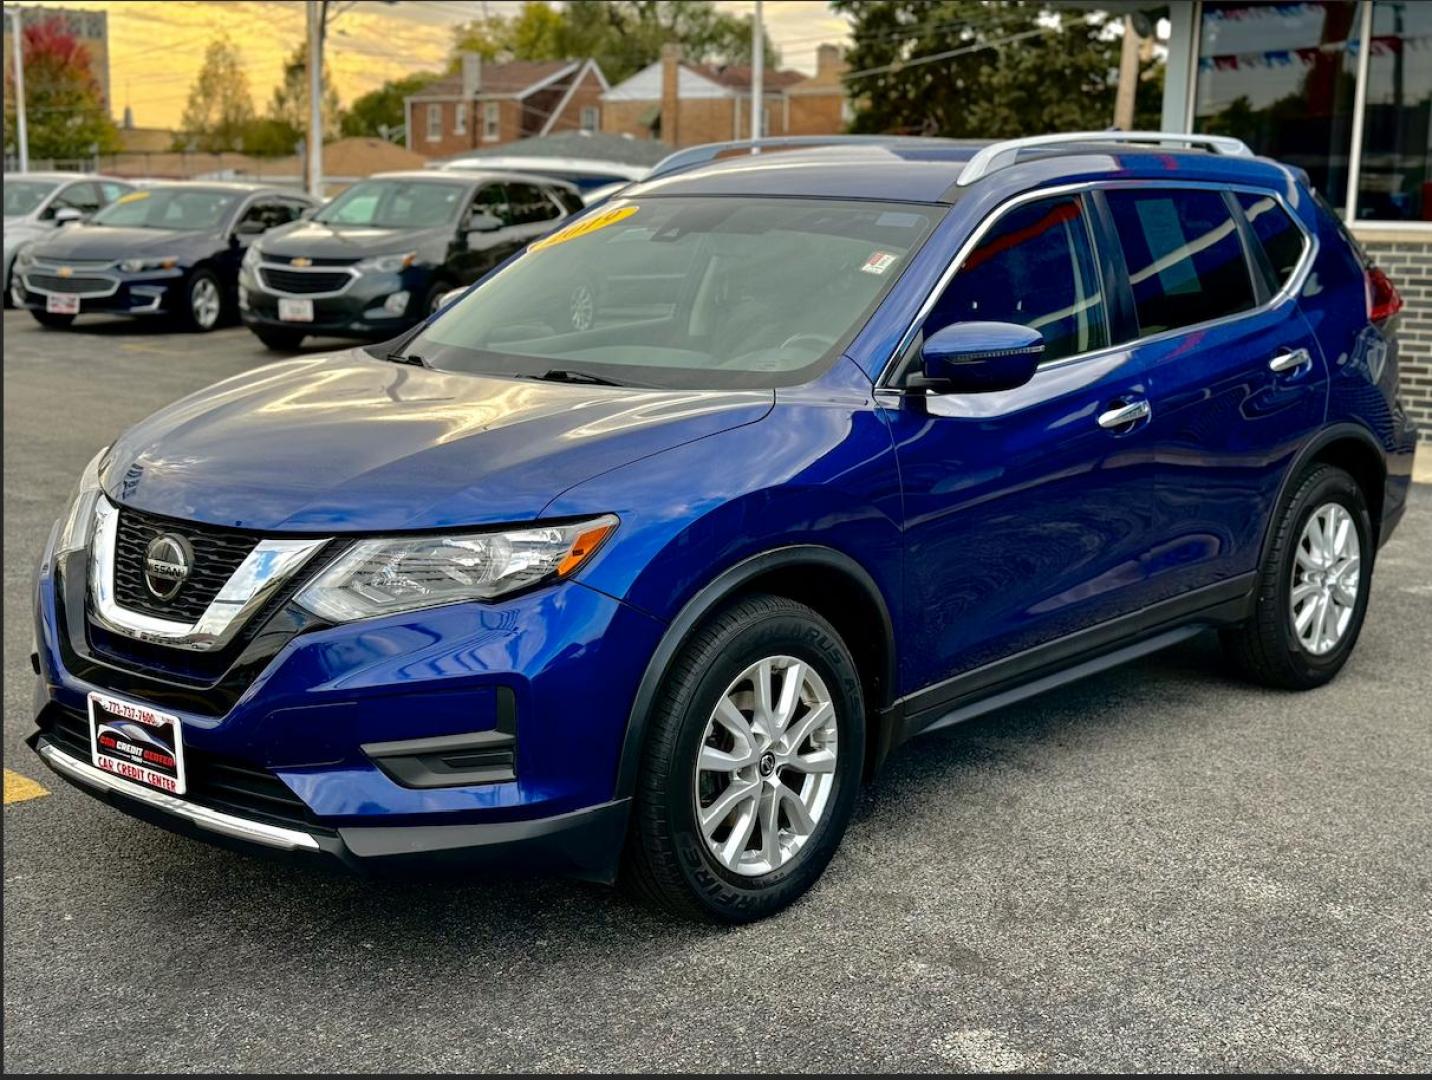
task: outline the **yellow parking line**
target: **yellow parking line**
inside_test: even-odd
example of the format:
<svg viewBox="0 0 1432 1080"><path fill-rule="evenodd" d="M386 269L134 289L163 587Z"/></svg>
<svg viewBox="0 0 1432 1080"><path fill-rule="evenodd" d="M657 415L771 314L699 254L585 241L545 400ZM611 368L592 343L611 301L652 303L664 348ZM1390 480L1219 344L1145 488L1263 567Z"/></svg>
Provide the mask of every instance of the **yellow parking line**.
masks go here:
<svg viewBox="0 0 1432 1080"><path fill-rule="evenodd" d="M32 780L8 769L3 769L4 779L3 799L4 805L41 797L49 793L46 788Z"/></svg>

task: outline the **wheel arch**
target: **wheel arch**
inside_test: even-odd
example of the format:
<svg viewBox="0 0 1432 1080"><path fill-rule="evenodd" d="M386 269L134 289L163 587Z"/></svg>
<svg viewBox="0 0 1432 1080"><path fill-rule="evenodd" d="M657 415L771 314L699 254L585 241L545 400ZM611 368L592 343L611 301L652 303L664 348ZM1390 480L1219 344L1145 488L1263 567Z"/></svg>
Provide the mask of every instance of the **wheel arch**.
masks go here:
<svg viewBox="0 0 1432 1080"><path fill-rule="evenodd" d="M870 774L889 749L892 733L884 715L895 691L896 655L893 623L885 599L872 576L851 557L832 548L816 545L794 545L755 555L725 570L692 596L673 619L649 661L633 701L619 759L615 798L626 798L634 791L649 713L668 667L690 636L708 615L740 596L767 592L803 602L831 622L852 652L861 677L867 716L866 774Z"/></svg>
<svg viewBox="0 0 1432 1080"><path fill-rule="evenodd" d="M1381 533L1387 471L1386 452L1369 430L1355 423L1343 422L1329 427L1320 432L1301 449L1284 475L1272 513L1264 527L1260 555L1260 564L1267 556L1275 534L1277 517L1298 477L1312 464L1329 464L1344 469L1357 481L1366 499L1374 535L1374 551Z"/></svg>

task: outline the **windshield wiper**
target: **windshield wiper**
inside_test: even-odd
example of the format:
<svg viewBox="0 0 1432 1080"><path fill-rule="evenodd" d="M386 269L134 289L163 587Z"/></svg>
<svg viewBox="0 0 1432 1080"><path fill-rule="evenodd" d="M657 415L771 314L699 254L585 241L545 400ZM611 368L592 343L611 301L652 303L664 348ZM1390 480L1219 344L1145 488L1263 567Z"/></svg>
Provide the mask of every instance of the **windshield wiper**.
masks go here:
<svg viewBox="0 0 1432 1080"><path fill-rule="evenodd" d="M587 372L571 369L550 369L539 375L534 375L519 373L519 377L536 379L545 381L608 386L622 386L626 384L605 377Z"/></svg>
<svg viewBox="0 0 1432 1080"><path fill-rule="evenodd" d="M426 362L422 357L415 353L406 355L401 352L391 352L384 358L391 362L413 366L422 367L426 368L428 366Z"/></svg>

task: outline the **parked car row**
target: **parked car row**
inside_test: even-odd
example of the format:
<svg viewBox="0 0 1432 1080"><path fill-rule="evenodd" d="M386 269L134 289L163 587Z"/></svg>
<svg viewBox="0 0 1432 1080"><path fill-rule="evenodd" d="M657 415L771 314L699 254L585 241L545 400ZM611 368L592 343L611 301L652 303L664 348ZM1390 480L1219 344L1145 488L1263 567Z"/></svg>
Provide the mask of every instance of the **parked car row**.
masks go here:
<svg viewBox="0 0 1432 1080"><path fill-rule="evenodd" d="M313 333L378 341L396 335L424 319L453 291L470 284L585 205L574 183L519 173L464 170L380 174L352 186L325 205L293 189L246 183L180 181L136 187L109 178L27 173L6 180L6 297L48 328L67 328L81 313L164 318L203 333L239 318L270 349L291 350Z"/></svg>

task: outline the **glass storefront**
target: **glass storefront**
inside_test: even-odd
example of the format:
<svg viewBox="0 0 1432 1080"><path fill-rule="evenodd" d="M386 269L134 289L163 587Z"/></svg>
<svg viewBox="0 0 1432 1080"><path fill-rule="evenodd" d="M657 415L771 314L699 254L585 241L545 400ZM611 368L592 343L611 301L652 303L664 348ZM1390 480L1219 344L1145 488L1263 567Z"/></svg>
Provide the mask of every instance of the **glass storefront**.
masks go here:
<svg viewBox="0 0 1432 1080"><path fill-rule="evenodd" d="M1240 137L1258 152L1301 167L1334 204L1346 208L1350 196L1349 168L1358 167L1355 217L1360 220L1432 221L1432 176L1429 171L1432 124L1432 3L1425 0L1373 0L1371 46L1367 59L1360 167L1352 151L1365 6L1357 0L1308 0L1266 3L1208 0L1200 5L1193 130Z"/></svg>

